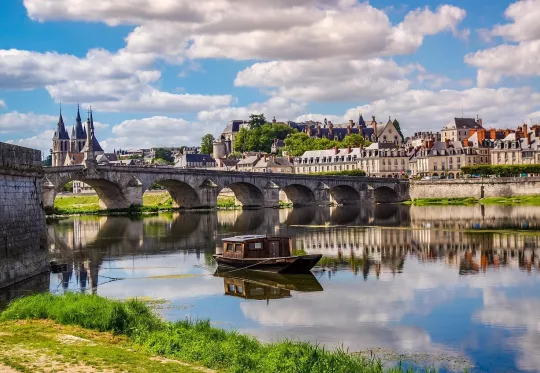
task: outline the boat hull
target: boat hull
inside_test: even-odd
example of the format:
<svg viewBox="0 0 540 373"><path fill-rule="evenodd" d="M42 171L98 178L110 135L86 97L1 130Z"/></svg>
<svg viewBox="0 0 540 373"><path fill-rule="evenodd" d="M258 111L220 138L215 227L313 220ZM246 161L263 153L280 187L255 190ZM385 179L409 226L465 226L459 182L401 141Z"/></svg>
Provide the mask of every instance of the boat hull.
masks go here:
<svg viewBox="0 0 540 373"><path fill-rule="evenodd" d="M315 266L322 256L321 253L317 255L291 256L289 257L264 258L254 259L241 259L224 257L221 255L213 255L219 266L231 267L235 269L240 269L259 270L282 273L307 273Z"/></svg>

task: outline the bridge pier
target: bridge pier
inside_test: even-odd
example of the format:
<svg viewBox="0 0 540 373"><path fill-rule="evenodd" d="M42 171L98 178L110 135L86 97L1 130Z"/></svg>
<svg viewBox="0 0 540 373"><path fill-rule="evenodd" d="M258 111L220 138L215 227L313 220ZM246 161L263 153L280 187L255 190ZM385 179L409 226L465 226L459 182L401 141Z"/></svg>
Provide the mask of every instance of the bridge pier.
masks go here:
<svg viewBox="0 0 540 373"><path fill-rule="evenodd" d="M278 185L272 184L274 185L268 185L262 190L264 198L264 203L263 207L272 208L279 207L279 193L280 189Z"/></svg>
<svg viewBox="0 0 540 373"><path fill-rule="evenodd" d="M329 206L333 204L333 203L330 191L330 187L325 184L321 183L314 189L315 203L316 205L323 206Z"/></svg>
<svg viewBox="0 0 540 373"><path fill-rule="evenodd" d="M54 201L57 193L54 185L45 179L43 183L43 204L45 209L48 210L53 210L54 208Z"/></svg>
<svg viewBox="0 0 540 373"><path fill-rule="evenodd" d="M219 187L214 184L204 184L199 187L199 195L200 207L213 208L216 206L219 193Z"/></svg>

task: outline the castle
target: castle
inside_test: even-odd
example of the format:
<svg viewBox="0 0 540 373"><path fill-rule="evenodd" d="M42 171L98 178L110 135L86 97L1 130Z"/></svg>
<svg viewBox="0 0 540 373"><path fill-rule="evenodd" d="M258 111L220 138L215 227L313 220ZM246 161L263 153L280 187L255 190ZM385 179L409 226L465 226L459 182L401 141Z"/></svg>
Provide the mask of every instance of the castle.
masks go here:
<svg viewBox="0 0 540 373"><path fill-rule="evenodd" d="M95 136L92 111L90 110L85 129L82 123L79 107L78 106L76 121L72 128L71 139L68 133L65 126L61 110L56 130L53 136L52 159L52 166L56 167L60 166L77 165L82 164L86 161L93 160L99 163L108 158Z"/></svg>

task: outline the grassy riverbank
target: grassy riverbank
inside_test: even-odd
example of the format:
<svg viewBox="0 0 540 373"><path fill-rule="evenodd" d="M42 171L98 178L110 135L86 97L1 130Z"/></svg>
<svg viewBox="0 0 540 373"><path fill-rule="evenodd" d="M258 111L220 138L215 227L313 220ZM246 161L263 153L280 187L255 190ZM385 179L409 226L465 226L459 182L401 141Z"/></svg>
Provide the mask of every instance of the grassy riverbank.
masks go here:
<svg viewBox="0 0 540 373"><path fill-rule="evenodd" d="M35 371L34 364L51 364L68 362L76 368L86 366L102 369L145 372L150 370L167 372L169 367L179 372L193 372L200 366L223 372L259 372L332 373L351 372L381 373L385 371L392 373L403 372L400 367L384 370L379 361L349 354L341 350L329 351L308 343L285 341L270 343L262 343L250 336L214 328L207 321L193 322L189 321L167 322L160 319L141 301L131 300L120 302L93 295L71 294L56 296L49 294L39 294L20 299L12 303L0 316L0 362L16 371ZM153 370L159 361L159 369ZM138 369L129 369L129 364Z"/></svg>
<svg viewBox="0 0 540 373"><path fill-rule="evenodd" d="M429 198L417 199L405 202L405 204L412 204L416 206L428 206L432 205L434 206L453 205L468 206L477 204L488 205L512 205L516 206L520 205L533 206L540 206L540 195L538 196L526 196L504 197L498 197L478 199L470 197L468 198Z"/></svg>

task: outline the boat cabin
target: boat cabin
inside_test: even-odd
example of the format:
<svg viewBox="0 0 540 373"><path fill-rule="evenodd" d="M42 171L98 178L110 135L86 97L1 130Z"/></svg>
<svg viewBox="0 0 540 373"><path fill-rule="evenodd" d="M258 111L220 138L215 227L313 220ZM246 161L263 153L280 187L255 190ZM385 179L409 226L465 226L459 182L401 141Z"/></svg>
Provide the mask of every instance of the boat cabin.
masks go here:
<svg viewBox="0 0 540 373"><path fill-rule="evenodd" d="M278 299L291 297L291 292L287 289L282 289L278 287L264 286L264 285L238 278L224 278L224 288L225 294L242 298L256 300L261 300Z"/></svg>
<svg viewBox="0 0 540 373"><path fill-rule="evenodd" d="M286 237L272 237L264 235L242 235L223 239L223 257L228 258L243 259L254 258L266 258L287 257L291 256L292 250L292 243L290 238Z"/></svg>

